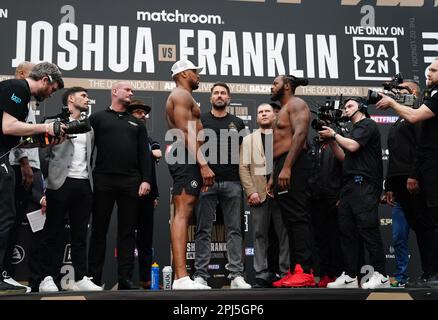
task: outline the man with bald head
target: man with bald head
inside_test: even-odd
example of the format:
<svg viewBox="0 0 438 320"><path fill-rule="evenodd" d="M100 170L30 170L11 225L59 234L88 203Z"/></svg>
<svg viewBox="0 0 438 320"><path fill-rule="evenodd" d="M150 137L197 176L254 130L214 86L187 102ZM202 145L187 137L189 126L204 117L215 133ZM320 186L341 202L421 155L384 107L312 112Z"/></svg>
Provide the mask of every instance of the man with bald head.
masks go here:
<svg viewBox="0 0 438 320"><path fill-rule="evenodd" d="M134 264L135 236L139 198L148 194L150 190L151 176L151 156L148 141L147 131L142 122L130 114L127 109L133 95L132 87L129 81L121 81L113 84L111 91L111 106L90 116L90 121L94 131L95 138L94 143L96 155L95 167L93 171L94 191L94 200L92 216L92 230L89 254L89 273L94 278L94 282L100 285L101 281L106 248L106 236L114 204L117 201L118 213L118 238L117 242L118 258L118 289L136 289L131 281Z"/></svg>

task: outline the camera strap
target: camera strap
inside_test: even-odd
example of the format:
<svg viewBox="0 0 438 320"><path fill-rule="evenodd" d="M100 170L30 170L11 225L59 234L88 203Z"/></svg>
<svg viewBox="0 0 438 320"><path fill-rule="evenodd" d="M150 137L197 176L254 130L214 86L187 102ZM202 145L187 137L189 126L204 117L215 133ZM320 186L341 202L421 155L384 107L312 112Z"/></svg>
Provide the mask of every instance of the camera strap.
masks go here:
<svg viewBox="0 0 438 320"><path fill-rule="evenodd" d="M16 149L19 148L27 142L28 141L24 140L22 141L18 144L5 153L0 156L0 160L9 155L10 153L11 152Z"/></svg>

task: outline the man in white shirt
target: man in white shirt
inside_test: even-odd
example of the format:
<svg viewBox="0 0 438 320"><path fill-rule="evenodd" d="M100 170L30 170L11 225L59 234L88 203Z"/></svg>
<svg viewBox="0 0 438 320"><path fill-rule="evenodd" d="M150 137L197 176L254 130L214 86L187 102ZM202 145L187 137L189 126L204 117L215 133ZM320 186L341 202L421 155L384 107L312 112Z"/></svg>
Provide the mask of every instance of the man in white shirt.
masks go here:
<svg viewBox="0 0 438 320"><path fill-rule="evenodd" d="M87 232L92 203L92 195L91 154L93 142L93 130L88 132L68 135L66 141L62 144L47 148L47 154L45 158L48 162L48 171L46 197L47 203L46 220L44 229L43 252L43 263L44 273L39 288L39 292L55 292L59 290L53 279L59 279L62 251L59 245L64 228L64 219L68 211L69 216L71 252L72 263L74 268L74 279L70 279L67 290L80 291L101 291L102 287L96 286L87 275L87 270ZM80 87L72 87L63 93L63 104L68 107L70 114L70 121L78 120L82 117L81 113L88 111L89 100L87 91Z"/></svg>

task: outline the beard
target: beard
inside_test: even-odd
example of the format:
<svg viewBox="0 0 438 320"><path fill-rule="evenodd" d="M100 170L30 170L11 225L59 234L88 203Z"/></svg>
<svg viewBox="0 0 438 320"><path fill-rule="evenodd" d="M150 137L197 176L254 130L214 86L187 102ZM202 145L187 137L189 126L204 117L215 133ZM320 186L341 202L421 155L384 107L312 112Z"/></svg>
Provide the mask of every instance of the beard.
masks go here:
<svg viewBox="0 0 438 320"><path fill-rule="evenodd" d="M193 82L191 86L192 90L197 90L199 87L199 82Z"/></svg>
<svg viewBox="0 0 438 320"><path fill-rule="evenodd" d="M33 97L34 97L36 101L41 102L45 100L48 96L49 95L46 95L42 90L33 95Z"/></svg>
<svg viewBox="0 0 438 320"><path fill-rule="evenodd" d="M438 82L435 81L431 79L432 80L426 80L426 86L430 88L433 87L438 84Z"/></svg>
<svg viewBox="0 0 438 320"><path fill-rule="evenodd" d="M213 104L212 105L214 109L220 110L224 110L226 108L227 104L227 102L225 101L218 101Z"/></svg>
<svg viewBox="0 0 438 320"><path fill-rule="evenodd" d="M271 93L271 101L279 101L284 95L284 85L282 88L278 90L276 94Z"/></svg>
<svg viewBox="0 0 438 320"><path fill-rule="evenodd" d="M87 106L83 107L85 106L75 106L75 108L79 110L81 112L88 112L89 107Z"/></svg>

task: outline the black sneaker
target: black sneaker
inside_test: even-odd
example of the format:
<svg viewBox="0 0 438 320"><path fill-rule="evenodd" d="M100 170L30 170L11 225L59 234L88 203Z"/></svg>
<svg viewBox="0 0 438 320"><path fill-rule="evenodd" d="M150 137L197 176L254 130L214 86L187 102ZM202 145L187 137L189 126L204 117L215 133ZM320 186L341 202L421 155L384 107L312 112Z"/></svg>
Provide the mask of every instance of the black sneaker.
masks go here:
<svg viewBox="0 0 438 320"><path fill-rule="evenodd" d="M426 273L424 273L413 282L409 282L406 286L406 287L413 288L428 288L428 287L427 283L430 277L430 275Z"/></svg>
<svg viewBox="0 0 438 320"><path fill-rule="evenodd" d="M118 284L118 290L137 290L140 288L136 286L135 286L131 280L127 279L119 279Z"/></svg>
<svg viewBox="0 0 438 320"><path fill-rule="evenodd" d="M273 283L261 278L256 278L256 282L254 286L253 284L253 288L273 288L272 284Z"/></svg>
<svg viewBox="0 0 438 320"><path fill-rule="evenodd" d="M22 286L16 286L3 281L3 279L0 279L0 295L10 295L26 293L26 287Z"/></svg>
<svg viewBox="0 0 438 320"><path fill-rule="evenodd" d="M427 279L426 284L428 288L437 289L438 289L438 274L434 274Z"/></svg>

